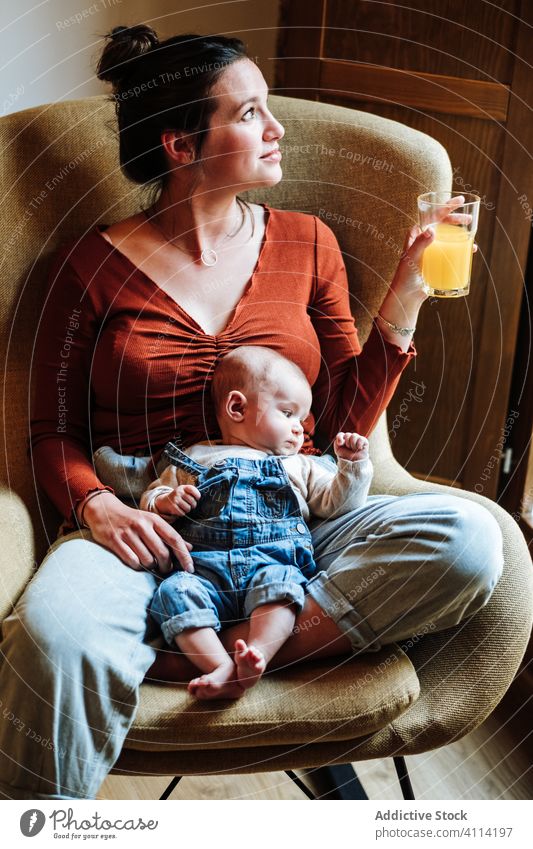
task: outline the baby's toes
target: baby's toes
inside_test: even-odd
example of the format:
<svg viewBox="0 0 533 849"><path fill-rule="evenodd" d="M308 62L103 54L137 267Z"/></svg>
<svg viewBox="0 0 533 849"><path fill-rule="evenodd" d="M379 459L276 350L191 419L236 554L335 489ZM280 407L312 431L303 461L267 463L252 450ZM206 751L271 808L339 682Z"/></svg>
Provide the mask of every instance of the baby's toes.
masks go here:
<svg viewBox="0 0 533 849"><path fill-rule="evenodd" d="M261 651L254 647L250 647L249 651L249 655L248 659L251 665L259 672L265 666L265 660L264 656Z"/></svg>
<svg viewBox="0 0 533 849"><path fill-rule="evenodd" d="M245 641L241 639L237 639L234 645L235 654L241 657L249 650Z"/></svg>

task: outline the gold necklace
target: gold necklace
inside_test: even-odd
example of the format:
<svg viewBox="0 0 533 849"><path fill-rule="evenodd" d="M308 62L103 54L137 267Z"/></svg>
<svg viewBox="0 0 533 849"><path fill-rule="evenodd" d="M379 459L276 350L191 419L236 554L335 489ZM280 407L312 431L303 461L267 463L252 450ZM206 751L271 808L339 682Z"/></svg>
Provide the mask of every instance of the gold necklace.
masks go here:
<svg viewBox="0 0 533 849"><path fill-rule="evenodd" d="M222 243L229 239L234 238L243 227L245 219L244 209L246 208L251 216L252 230L251 234L247 241L253 237L255 226L255 219L252 211L248 203L236 197L237 202L241 209L241 221L239 225L233 232L226 234L218 244L213 248L206 248L201 251L200 259L204 266L211 267L215 266L218 261L218 255L215 248L219 248ZM153 222L148 214L152 207L142 210L149 224L161 234L167 243L171 244L186 254L191 255L190 251L180 246L171 239L167 238L160 227Z"/></svg>

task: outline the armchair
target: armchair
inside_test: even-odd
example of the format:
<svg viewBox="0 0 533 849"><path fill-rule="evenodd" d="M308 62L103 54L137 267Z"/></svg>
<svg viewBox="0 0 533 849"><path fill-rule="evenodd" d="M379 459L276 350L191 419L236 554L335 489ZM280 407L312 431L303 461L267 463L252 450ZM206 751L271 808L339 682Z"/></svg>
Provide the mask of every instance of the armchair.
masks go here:
<svg viewBox="0 0 533 849"><path fill-rule="evenodd" d="M532 570L527 547L515 520L495 503L479 495L415 480L393 457L384 414L370 438L376 473L372 492L399 494L422 490L443 490L484 504L500 522L505 544L505 572L488 605L473 618L454 629L413 639L409 646L389 646L375 654L310 662L268 675L246 698L232 705L194 702L182 687L143 683L137 715L113 773L182 775L287 770L310 796L312 789L331 798L366 797L351 768L333 769L363 759L394 757L405 797L412 798L403 756L443 746L472 731L491 713L512 681L526 647L531 626ZM126 180L119 170L113 106L105 96L35 108L0 118L2 206L0 221L2 252L1 298L4 442L1 460L0 521L0 620L5 617L22 592L55 535L60 518L37 490L27 452L29 387L33 344L50 256L62 241L80 234L99 221L110 222L132 214L139 206L140 189ZM354 311L363 343L397 263L405 231L414 219L417 193L431 189L445 189L451 186L451 166L445 149L431 137L393 121L351 109L290 98L271 97L271 108L285 126L283 182L271 190L249 192L249 199L320 215L336 233L345 257Z"/></svg>

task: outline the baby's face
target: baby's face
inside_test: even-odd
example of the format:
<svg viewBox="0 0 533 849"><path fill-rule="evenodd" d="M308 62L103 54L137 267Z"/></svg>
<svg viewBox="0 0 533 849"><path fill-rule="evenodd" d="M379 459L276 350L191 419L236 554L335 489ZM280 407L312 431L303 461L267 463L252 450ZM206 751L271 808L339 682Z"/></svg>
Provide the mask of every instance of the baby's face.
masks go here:
<svg viewBox="0 0 533 849"><path fill-rule="evenodd" d="M278 374L275 379L265 383L249 401L245 417L246 437L249 445L276 455L289 455L299 453L304 440L303 421L309 416L312 400L310 386L292 375Z"/></svg>

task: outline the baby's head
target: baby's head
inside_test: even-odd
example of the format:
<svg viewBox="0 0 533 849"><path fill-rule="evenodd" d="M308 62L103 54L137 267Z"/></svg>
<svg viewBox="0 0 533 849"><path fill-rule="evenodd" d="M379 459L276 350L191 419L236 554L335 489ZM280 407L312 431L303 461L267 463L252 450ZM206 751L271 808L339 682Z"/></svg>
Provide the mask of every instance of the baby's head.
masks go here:
<svg viewBox="0 0 533 849"><path fill-rule="evenodd" d="M305 375L296 364L269 348L261 346L241 346L228 353L215 365L211 387L211 396L224 444L244 444L270 454L287 455L298 453L304 441L302 422L309 416L312 400L312 392Z"/></svg>

